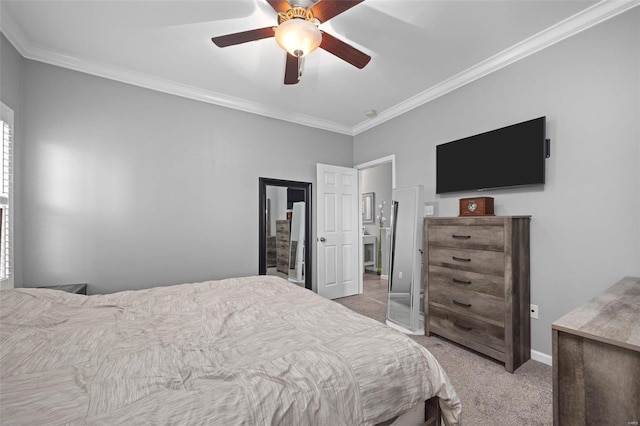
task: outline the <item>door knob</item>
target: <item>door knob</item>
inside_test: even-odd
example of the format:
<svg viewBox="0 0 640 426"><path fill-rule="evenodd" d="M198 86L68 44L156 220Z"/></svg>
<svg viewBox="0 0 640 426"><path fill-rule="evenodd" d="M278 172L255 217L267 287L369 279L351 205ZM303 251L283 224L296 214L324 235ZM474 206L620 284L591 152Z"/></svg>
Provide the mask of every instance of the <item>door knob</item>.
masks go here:
<svg viewBox="0 0 640 426"><path fill-rule="evenodd" d="M320 237L319 240L321 242L325 242L326 241L325 237Z"/></svg>

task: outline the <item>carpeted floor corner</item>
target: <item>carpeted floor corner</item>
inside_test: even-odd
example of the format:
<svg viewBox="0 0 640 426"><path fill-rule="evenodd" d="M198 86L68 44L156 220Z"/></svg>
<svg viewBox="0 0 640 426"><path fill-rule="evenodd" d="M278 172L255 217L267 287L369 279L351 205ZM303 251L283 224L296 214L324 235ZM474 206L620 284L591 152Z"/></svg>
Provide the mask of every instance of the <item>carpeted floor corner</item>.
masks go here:
<svg viewBox="0 0 640 426"><path fill-rule="evenodd" d="M462 402L464 425L483 426L552 425L552 367L530 359L512 374L505 371L504 366L496 361L436 336L409 336L425 347L432 353L447 372ZM387 309L386 296L386 280L380 280L376 274L366 274L363 294L334 300L359 313L384 323Z"/></svg>

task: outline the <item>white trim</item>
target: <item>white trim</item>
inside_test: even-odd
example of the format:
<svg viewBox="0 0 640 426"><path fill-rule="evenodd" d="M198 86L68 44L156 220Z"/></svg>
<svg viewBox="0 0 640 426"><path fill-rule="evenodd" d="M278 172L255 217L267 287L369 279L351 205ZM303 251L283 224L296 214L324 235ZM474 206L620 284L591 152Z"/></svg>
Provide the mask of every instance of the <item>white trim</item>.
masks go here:
<svg viewBox="0 0 640 426"><path fill-rule="evenodd" d="M302 114L225 95L100 62L90 59L75 57L33 44L5 9L0 15L0 30L24 58L50 64L134 85L191 99L333 132L354 136L372 128L489 74L552 45L620 14L640 4L640 0L627 0L621 1L603 0L590 7L467 69L458 74L379 113L377 117L362 122L352 127L342 124Z"/></svg>
<svg viewBox="0 0 640 426"><path fill-rule="evenodd" d="M532 349L531 352L531 359L545 364L551 366L552 364L552 356Z"/></svg>
<svg viewBox="0 0 640 426"><path fill-rule="evenodd" d="M0 102L0 120L7 122L12 126L14 125L14 111L2 102Z"/></svg>
<svg viewBox="0 0 640 426"><path fill-rule="evenodd" d="M537 52L620 14L640 4L640 0L620 1L604 0L540 32L436 85L403 101L388 109L379 113L375 118L364 121L354 126L353 131L354 136L418 107L448 93Z"/></svg>
<svg viewBox="0 0 640 426"><path fill-rule="evenodd" d="M395 153L387 156L374 160L356 165L353 167L359 170L375 167L386 163L391 162L392 168L392 189L396 188L396 183L395 178L396 180L395 159Z"/></svg>

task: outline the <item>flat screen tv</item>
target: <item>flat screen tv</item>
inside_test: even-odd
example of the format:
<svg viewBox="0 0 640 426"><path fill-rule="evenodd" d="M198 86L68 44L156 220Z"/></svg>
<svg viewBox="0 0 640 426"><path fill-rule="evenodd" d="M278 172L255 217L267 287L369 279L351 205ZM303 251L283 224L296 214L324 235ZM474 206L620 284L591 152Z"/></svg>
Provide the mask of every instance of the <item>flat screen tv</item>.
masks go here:
<svg viewBox="0 0 640 426"><path fill-rule="evenodd" d="M436 146L436 194L444 193L540 184L545 184L545 161L548 151L545 128L547 123L545 116Z"/></svg>
<svg viewBox="0 0 640 426"><path fill-rule="evenodd" d="M293 204L296 202L305 201L305 192L303 189L293 188L289 188L291 187L287 188L287 207L288 211L293 209Z"/></svg>

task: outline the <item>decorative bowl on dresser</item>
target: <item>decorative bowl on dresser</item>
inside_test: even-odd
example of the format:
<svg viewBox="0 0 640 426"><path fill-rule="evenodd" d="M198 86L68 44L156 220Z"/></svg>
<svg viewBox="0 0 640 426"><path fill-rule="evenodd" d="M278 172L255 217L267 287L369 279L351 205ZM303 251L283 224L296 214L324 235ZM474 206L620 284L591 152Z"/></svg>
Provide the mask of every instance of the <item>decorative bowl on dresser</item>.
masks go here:
<svg viewBox="0 0 640 426"><path fill-rule="evenodd" d="M487 217L424 218L425 335L436 334L500 361L504 363L507 371L512 373L530 358L530 285L529 232L530 216L485 216Z"/></svg>

